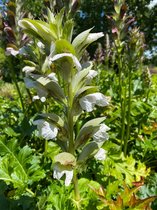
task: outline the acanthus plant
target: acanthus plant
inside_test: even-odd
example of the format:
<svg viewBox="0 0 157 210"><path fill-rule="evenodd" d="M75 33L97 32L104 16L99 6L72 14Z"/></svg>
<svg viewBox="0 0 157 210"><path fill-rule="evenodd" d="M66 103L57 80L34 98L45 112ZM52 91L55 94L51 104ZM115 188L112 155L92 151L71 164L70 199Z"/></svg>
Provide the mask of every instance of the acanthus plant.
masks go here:
<svg viewBox="0 0 157 210"><path fill-rule="evenodd" d="M39 129L39 136L45 140L45 154L49 143L52 141L60 147L60 151L53 159L53 177L59 180L63 176L65 175L65 185L69 186L73 181L74 187L75 200L79 210L80 206L80 195L78 187L78 180L77 176L79 169L88 159L94 156L99 160L103 160L106 156L106 152L102 147L105 141L109 139L107 132L110 129L104 123L105 118L104 116L87 121L86 123L78 126L79 122L79 118L83 112L93 112L96 106L104 107L109 104L107 97L100 93L97 87L92 84L92 79L97 76L97 72L91 68L93 68L92 62L85 63L81 64L81 58L88 45L100 38L103 37L103 33L90 33L91 29L89 29L81 33L72 40L73 30L73 20L67 20L63 25L64 11L63 9L55 17L49 9L48 14L48 22L26 19L19 21L19 25L23 28L24 32L34 36L40 41L40 45L45 49L48 55L40 70L37 65L39 64L31 63L33 65L24 67L23 70L26 73L25 82L27 88L34 88L38 94L35 98L41 99L42 101L49 100L48 98L53 98L54 101L57 102L62 109L60 116L55 113L40 113L37 118L33 123Z"/></svg>

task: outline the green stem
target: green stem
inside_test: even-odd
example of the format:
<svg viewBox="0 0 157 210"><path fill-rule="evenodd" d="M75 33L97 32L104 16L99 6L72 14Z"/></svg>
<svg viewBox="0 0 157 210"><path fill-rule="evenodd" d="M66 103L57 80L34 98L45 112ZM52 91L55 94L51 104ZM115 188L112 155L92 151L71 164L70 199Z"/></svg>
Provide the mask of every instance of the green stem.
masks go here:
<svg viewBox="0 0 157 210"><path fill-rule="evenodd" d="M15 73L13 68L12 67L11 60L9 59L10 68L12 76L13 81L17 90L17 92L19 96L22 108L22 109L25 114L25 107L23 101L22 95L20 91L20 88L19 88Z"/></svg>
<svg viewBox="0 0 157 210"><path fill-rule="evenodd" d="M31 195L34 197L35 197L35 193L33 193L30 189L26 188L26 191Z"/></svg>
<svg viewBox="0 0 157 210"><path fill-rule="evenodd" d="M80 200L80 194L78 184L78 180L76 170L74 170L73 182L74 186L75 200L77 207L78 210L82 209L80 207L80 202L81 198Z"/></svg>
<svg viewBox="0 0 157 210"><path fill-rule="evenodd" d="M74 154L74 141L73 130L74 126L73 117L72 109L73 103L73 96L71 83L69 83L68 88L68 97L69 101L68 105L67 109L68 107L68 120L69 136L69 152L72 154Z"/></svg>
<svg viewBox="0 0 157 210"><path fill-rule="evenodd" d="M118 62L119 78L119 93L121 108L121 150L123 150L124 135L125 131L125 120L126 104L126 98L125 93L126 95L125 91L126 92L123 86L123 80L122 76L123 78L123 73L122 58L120 54L118 54Z"/></svg>
<svg viewBox="0 0 157 210"><path fill-rule="evenodd" d="M124 86L123 90L125 91L122 91L123 98L122 101L121 110L122 122L122 126L121 124L122 128L121 133L121 138L122 142L126 140L124 140L125 129L125 125L126 111L126 87ZM123 143L122 144L123 146Z"/></svg>
<svg viewBox="0 0 157 210"><path fill-rule="evenodd" d="M129 70L129 79L128 90L129 94L128 99L128 105L127 120L127 125L126 134L126 138L124 142L124 155L127 156L127 151L128 141L130 137L130 119L131 105L131 70Z"/></svg>
<svg viewBox="0 0 157 210"><path fill-rule="evenodd" d="M73 92L71 82L69 82L68 85L68 105L67 110L68 108L67 112L68 110L67 116L68 114L67 118L68 122L69 134L69 153L73 154L73 156L75 152L74 143L74 126L73 109L73 101L74 97L73 96ZM75 168L74 170L74 174L73 179L74 189L75 199L77 206L78 210L80 210L80 196L78 184L77 173ZM72 79L72 74L71 77Z"/></svg>

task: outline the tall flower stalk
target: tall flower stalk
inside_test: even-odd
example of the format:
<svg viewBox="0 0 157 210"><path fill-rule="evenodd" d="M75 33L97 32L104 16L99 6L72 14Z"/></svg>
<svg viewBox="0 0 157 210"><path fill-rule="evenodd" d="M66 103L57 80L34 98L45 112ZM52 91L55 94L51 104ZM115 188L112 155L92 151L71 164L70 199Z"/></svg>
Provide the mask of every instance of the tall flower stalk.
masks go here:
<svg viewBox="0 0 157 210"><path fill-rule="evenodd" d="M131 110L131 103L133 95L132 91L133 83L133 76L134 72L141 68L142 64L143 48L143 36L137 28L132 28L132 23L134 22L134 18L130 17L126 15L127 7L124 0L117 0L114 4L115 13L109 18L112 22L112 31L114 42L113 50L116 58L115 59L118 71L119 85L119 98L121 110L121 130L120 134L121 144L121 148L125 156L127 155L128 142L130 139L130 130L131 122L130 124Z"/></svg>
<svg viewBox="0 0 157 210"><path fill-rule="evenodd" d="M23 70L26 74L25 81L27 88L34 88L36 91L39 98L45 97L47 101L52 97L62 108L62 112L60 116L55 113L40 113L38 118L34 122L39 131L39 135L47 141L54 141L60 148L60 152L54 157L53 164L53 177L59 180L65 174L65 185L69 186L72 182L74 186L75 201L78 209L80 209L80 194L78 184L78 178L79 168L90 158L94 156L103 159L100 155L104 156L106 155L102 148L103 143L108 139L107 131L110 129L103 123L106 117L103 117L92 119L83 124L78 128L77 124L82 113L85 112L92 112L98 106L103 107L108 105L108 100L103 94L99 93L96 86L91 85L94 77L97 76L97 72L93 68L92 62L84 63L79 63L87 46L103 36L103 33L90 33L91 29L86 30L77 36L72 41L73 27L73 20L67 20L64 24L63 22L64 10L62 10L55 16L49 9L48 14L48 22L25 19L21 20L19 24L27 33L37 37L43 44L47 52L49 52L41 69L36 68L37 64L33 64L33 66L26 66Z"/></svg>

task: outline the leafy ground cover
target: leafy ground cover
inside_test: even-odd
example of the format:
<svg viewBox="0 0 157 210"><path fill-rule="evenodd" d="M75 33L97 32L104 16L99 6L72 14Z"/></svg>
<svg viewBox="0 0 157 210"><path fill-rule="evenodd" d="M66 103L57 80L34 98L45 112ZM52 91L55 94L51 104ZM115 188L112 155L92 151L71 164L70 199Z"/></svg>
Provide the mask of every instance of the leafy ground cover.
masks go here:
<svg viewBox="0 0 157 210"><path fill-rule="evenodd" d="M156 93L157 83L157 74L151 74L147 66L143 65L144 53L144 39L138 28L134 28L134 19L127 15L127 7L124 1L119 0L114 2L114 12L110 17L112 37L106 36L105 58L102 48L98 49L95 55L95 59L87 60L86 48L95 41L103 37L103 33L92 33L92 29L88 29L73 38L74 23L69 12L63 9L55 15L49 9L44 21L25 18L19 21L18 26L22 28L21 38L25 32L29 38L24 45L18 46L10 45L7 49L9 55L3 58L3 63L9 64L11 84L2 81L0 85L0 173L0 208L7 210L32 210L90 209L123 210L121 209L140 210L156 209L157 183L157 169L156 165L157 159L157 145L156 141L157 127L157 97ZM18 68L14 68L15 60L18 64Z"/></svg>

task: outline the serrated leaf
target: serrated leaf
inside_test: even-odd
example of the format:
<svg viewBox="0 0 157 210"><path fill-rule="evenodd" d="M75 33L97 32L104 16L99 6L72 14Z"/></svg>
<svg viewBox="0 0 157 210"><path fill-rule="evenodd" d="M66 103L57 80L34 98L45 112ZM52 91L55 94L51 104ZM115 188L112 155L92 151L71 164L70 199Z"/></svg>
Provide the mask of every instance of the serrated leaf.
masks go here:
<svg viewBox="0 0 157 210"><path fill-rule="evenodd" d="M113 167L110 168L110 174L116 178L117 179L123 180L123 177L125 177L125 182L130 186L132 186L132 184L134 181L138 181L141 180L141 176L144 177L148 176L150 170L146 168L146 166L142 163L139 160L138 162L131 156L126 158L125 159L123 155L121 155L121 160L117 161L116 161L115 165L113 162Z"/></svg>
<svg viewBox="0 0 157 210"><path fill-rule="evenodd" d="M94 119L93 119L84 124L82 128L80 130L76 138L75 144L75 148L77 148L84 145L89 139L90 138L91 138L94 133L95 132L99 129L100 123L101 123L107 118L103 117L98 118Z"/></svg>
<svg viewBox="0 0 157 210"><path fill-rule="evenodd" d="M1 157L0 162L1 160L0 169L0 180L4 181L8 184L12 183L14 186L14 188L21 189L21 193L24 189L26 189L28 185L33 183L34 181L38 181L44 177L44 173L41 169L39 165L40 160L38 159L40 158L32 154L32 149L27 146L24 147L19 150L18 146L16 141L4 142L6 141L0 141L0 147L1 149L0 154L4 157Z"/></svg>

